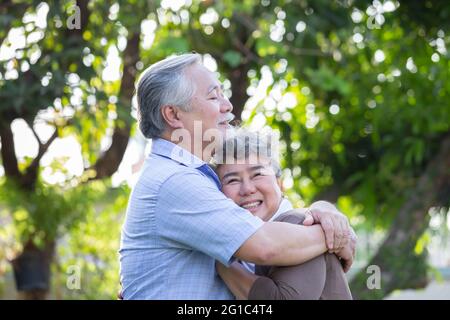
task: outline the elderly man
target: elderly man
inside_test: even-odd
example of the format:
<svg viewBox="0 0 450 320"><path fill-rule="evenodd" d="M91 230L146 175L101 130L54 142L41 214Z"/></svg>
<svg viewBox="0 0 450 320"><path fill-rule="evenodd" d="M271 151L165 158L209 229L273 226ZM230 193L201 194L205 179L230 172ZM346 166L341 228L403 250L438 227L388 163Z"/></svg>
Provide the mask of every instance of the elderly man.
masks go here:
<svg viewBox="0 0 450 320"><path fill-rule="evenodd" d="M212 131L219 135L224 135L231 119L232 105L224 95L220 84L214 74L204 67L198 54L185 54L165 59L149 67L138 80L137 91L139 126L145 137L152 139L152 150L144 165L141 175L131 194L122 233L120 256L122 291L123 299L234 299L232 295L215 271L215 259L228 266L235 258L261 265L287 266L303 263L327 251L333 251L349 265L353 259L354 242L350 238L351 229L345 216L328 204L318 206L307 219L312 226L295 225L282 222L264 222L226 197L220 190L221 186L217 176L207 164L212 154L204 134L198 133L199 125L202 132Z"/></svg>

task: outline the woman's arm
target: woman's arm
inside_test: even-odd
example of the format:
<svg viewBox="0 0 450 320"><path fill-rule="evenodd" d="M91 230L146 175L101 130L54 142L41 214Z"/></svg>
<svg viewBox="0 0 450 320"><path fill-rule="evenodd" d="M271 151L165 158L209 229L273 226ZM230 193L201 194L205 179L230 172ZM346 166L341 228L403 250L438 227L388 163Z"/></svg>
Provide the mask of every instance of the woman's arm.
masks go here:
<svg viewBox="0 0 450 320"><path fill-rule="evenodd" d="M228 268L216 261L216 267L217 271L229 289L237 299L242 300L246 299L255 300L315 300L319 299L323 291L325 285L326 271L325 261L323 255L302 264L290 267L271 267L270 276L258 276L250 272L243 266L239 263L235 262Z"/></svg>
<svg viewBox="0 0 450 320"><path fill-rule="evenodd" d="M234 262L228 267L224 266L224 265L217 261L216 262L216 269L219 275L236 298L240 300L248 299L249 293L252 287L255 282L259 277L250 272L243 266L239 262Z"/></svg>

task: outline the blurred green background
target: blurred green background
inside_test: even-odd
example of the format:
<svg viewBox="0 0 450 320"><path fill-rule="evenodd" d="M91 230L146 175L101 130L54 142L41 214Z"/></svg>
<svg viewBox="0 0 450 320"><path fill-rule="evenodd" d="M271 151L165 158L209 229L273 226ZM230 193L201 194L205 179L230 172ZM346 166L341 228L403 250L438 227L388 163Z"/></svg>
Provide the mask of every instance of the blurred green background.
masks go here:
<svg viewBox="0 0 450 320"><path fill-rule="evenodd" d="M351 1L293 1L248 0L232 1L195 0L153 1L133 0L108 1L104 0L52 1L3 0L0 5L0 298L115 299L119 288L117 252L121 227L129 193L149 145L137 130L135 122L134 83L143 68L171 54L195 51L201 53L208 68L219 73L238 119L257 131L267 126L280 131L285 186L291 199L298 206L305 206L318 199L333 201L348 216L359 236L358 255L349 279L354 296L359 299L379 299L389 297L403 289L424 288L430 283L440 288L433 298L449 298L450 258L450 130L450 65L448 48L450 41L450 4L446 1ZM373 289L371 280L368 265L377 265L381 273L380 286Z"/></svg>

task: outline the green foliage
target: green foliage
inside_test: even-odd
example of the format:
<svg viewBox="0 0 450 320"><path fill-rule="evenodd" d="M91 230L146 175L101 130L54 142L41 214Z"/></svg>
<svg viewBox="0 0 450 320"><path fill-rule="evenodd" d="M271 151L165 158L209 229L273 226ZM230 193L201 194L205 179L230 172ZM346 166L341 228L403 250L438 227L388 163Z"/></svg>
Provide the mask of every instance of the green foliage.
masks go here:
<svg viewBox="0 0 450 320"><path fill-rule="evenodd" d="M228 63L232 68L239 66L241 63L242 58L240 54L240 53L237 52L232 50L228 50L230 51L226 51L223 56L224 61Z"/></svg>
<svg viewBox="0 0 450 320"><path fill-rule="evenodd" d="M16 237L22 244L32 240L38 246L43 244L45 240L53 240L64 234L68 233L78 222L92 211L94 203L105 193L106 189L105 185L101 182L95 182L83 185L73 188L64 189L58 186L45 184L39 181L35 187L35 191L31 193L18 188L13 182L5 180L0 186L0 204L3 204L11 214L15 227Z"/></svg>
<svg viewBox="0 0 450 320"><path fill-rule="evenodd" d="M14 56L0 62L0 128L21 117L31 125L43 120L58 131L60 137L75 137L80 144L84 167L93 165L103 150L114 125L121 126L130 121L128 101L120 101L121 79L103 80L108 53L115 50L122 59L125 49L124 42L134 34L141 36L139 70L170 54L191 51L210 54L215 59L224 80L236 81L236 74L243 72L242 83L231 83L233 98L242 95L235 110L243 106L247 93L251 93L242 118L249 124L263 115L265 124L280 131L284 165L294 180L287 193L300 205L329 194L357 227L370 231L386 231L426 166L436 153L442 137L449 132L450 113L448 98L450 90L449 34L450 8L445 1L392 2L396 10L382 13L383 23L377 24L367 7L377 4L363 1L197 1L177 7L171 2L90 0L88 8L92 12L82 33L64 27L75 1L50 1L45 27L23 15L32 15L45 5L39 1L13 1L14 5L6 11L0 5L0 42L7 46L13 45L5 38L12 27L28 36L24 47L17 49ZM20 243L31 239L38 243L47 238L58 240L58 260L55 266L55 296L74 298L114 298L117 290L117 238L128 192L126 188L112 189L108 181L86 183L87 173L80 177L69 176L64 159L60 158L40 168L35 188L27 192L3 178L0 185L0 201L13 223L0 229L0 240L13 234ZM59 277L72 265L79 265L82 271L82 291L65 290L65 277ZM424 235L411 253L411 272L424 269L419 258L427 245ZM48 184L42 176L43 169L66 177L60 184ZM19 158L19 169L24 173L32 158ZM402 278L399 283L404 286L412 279ZM41 115L46 112L54 115L48 119ZM0 260L5 260L4 250L0 250ZM17 76L11 76L11 69L17 70ZM402 252L390 252L394 258Z"/></svg>
<svg viewBox="0 0 450 320"><path fill-rule="evenodd" d="M123 214L127 205L129 190L126 186L116 189L112 189L96 203L96 209L89 211L84 220L62 238L58 247L58 258L55 268L60 277L55 277L53 294L65 299L116 299L120 288L118 258L117 251L119 247L119 237ZM66 286L67 278L71 273L73 265L80 269L80 289L71 290Z"/></svg>
<svg viewBox="0 0 450 320"><path fill-rule="evenodd" d="M429 43L439 41L449 44L449 37L443 31L447 21L441 20L413 29L396 12L383 14L387 22L377 28L370 28L363 7L361 22L354 23L348 18L357 7L329 9L325 12L321 4L310 5L314 12L323 13L304 16L292 6L282 7L286 14L283 25L287 32L295 28L299 19L305 23L306 31L304 37L295 35L293 42L283 39L282 45L291 48L287 54L274 50L269 60L264 60L272 71L274 82L268 89L268 97L253 110L253 114L263 113L267 120L267 124L280 130L285 146L285 165L295 172L302 172L294 180L294 190L308 202L323 192L338 188L340 196L351 197L355 203L364 207L360 211L367 219L366 227L378 226L387 227L427 162L436 151L442 136L449 131L450 110L447 99L450 89L448 84L449 70L448 54ZM285 108L281 97L289 93L295 96L297 104L294 108ZM277 73L275 61L286 59L288 68L285 73ZM264 104L277 92L276 108L266 108ZM303 54L299 49L310 45L315 49ZM263 37L266 43L263 47L278 45ZM287 80L288 74L294 74L297 81ZM327 18L332 15L336 24L332 26ZM401 3L400 8L408 7L408 3Z"/></svg>

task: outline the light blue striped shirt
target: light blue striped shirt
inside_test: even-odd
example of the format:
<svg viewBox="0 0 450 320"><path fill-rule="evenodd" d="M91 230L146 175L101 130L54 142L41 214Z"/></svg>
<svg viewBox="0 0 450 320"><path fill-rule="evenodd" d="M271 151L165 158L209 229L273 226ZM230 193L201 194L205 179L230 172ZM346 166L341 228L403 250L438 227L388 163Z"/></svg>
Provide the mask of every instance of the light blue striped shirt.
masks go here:
<svg viewBox="0 0 450 320"><path fill-rule="evenodd" d="M123 299L234 299L232 295L215 271L215 259L226 265L231 262L236 251L257 229L263 225L263 221L237 205L220 191L217 185L217 176L204 162L184 149L164 139L153 139L152 151L145 163L137 183L131 193L122 232L120 254L120 273Z"/></svg>

